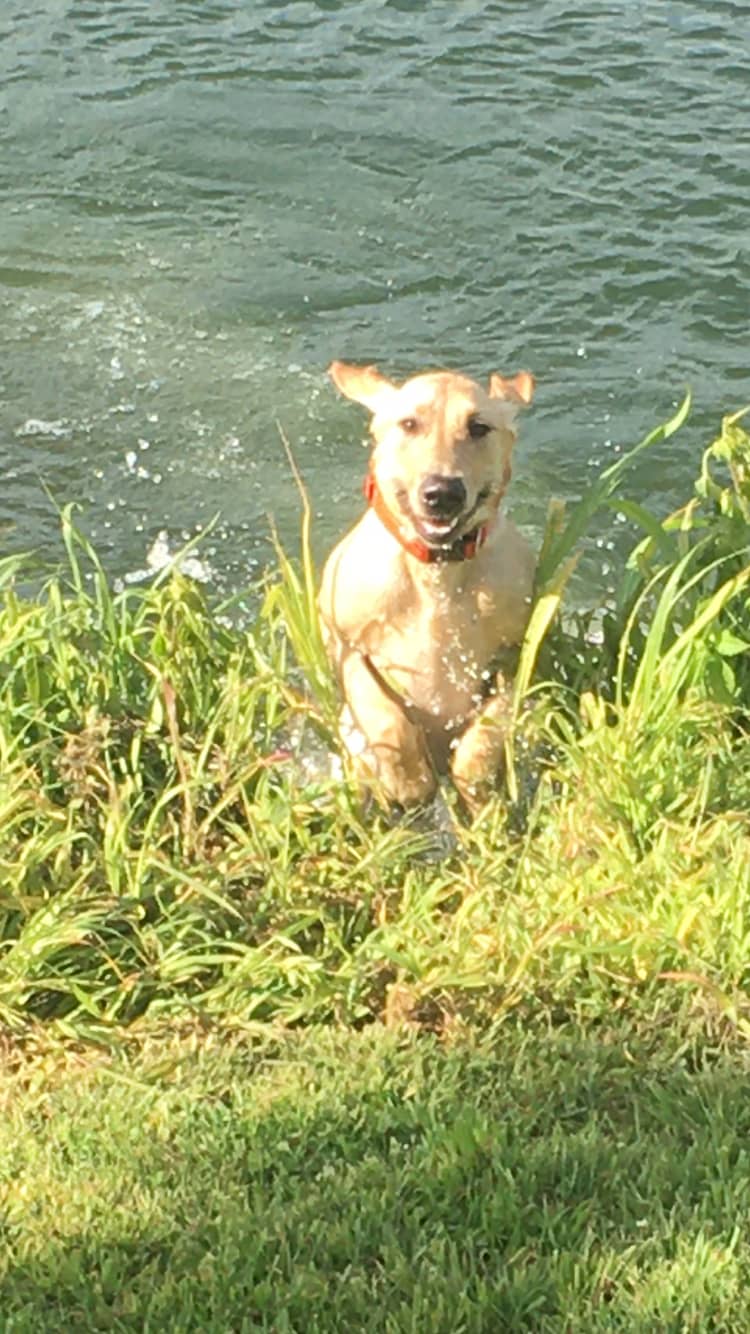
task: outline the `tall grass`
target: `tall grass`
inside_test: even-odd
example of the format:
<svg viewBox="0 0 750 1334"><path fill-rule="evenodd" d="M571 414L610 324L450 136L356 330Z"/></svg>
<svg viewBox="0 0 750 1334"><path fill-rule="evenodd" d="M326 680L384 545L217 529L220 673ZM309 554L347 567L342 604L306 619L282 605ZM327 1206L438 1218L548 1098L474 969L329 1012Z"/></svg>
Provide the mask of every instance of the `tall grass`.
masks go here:
<svg viewBox="0 0 750 1334"><path fill-rule="evenodd" d="M745 1032L748 1023L750 750L747 742L750 441L738 414L726 419L702 461L693 497L663 522L618 494L635 454L680 427L685 406L599 480L568 517L557 506L542 553L538 601L521 657L513 714L517 760L509 784L470 827L454 817L452 850L422 827L365 813L347 778L330 779L312 757L335 746L336 698L315 614L315 573L309 555L309 514L306 510L301 564L279 549L277 569L255 593L252 623L239 628L174 566L147 587L116 592L68 509L61 515L68 567L32 597L17 591L25 566L15 557L0 564L0 1023L20 1034L41 1023L64 1035L102 1040L145 1018L184 1015L239 1024L333 1020L455 1027L469 1018L490 1023L515 1008L598 1017L626 1004L668 1012L686 1003ZM567 576L591 517L615 502L640 528L615 597L606 609L560 615Z"/></svg>

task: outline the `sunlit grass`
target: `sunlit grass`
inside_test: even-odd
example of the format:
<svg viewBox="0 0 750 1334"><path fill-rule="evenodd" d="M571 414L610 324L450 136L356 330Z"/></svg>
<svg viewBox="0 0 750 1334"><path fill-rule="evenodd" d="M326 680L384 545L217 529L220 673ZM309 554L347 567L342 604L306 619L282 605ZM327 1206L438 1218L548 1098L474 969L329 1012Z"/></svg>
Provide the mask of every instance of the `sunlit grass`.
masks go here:
<svg viewBox="0 0 750 1334"><path fill-rule="evenodd" d="M279 550L279 567L254 594L252 619L240 627L174 567L148 586L115 592L68 509L61 515L69 567L32 597L16 591L23 566L15 557L0 566L0 1022L20 1036L42 1023L61 1035L102 1040L139 1020L191 1015L235 1024L383 1020L451 1031L469 1023L485 1026L521 1007L528 1013L603 1016L614 1006L711 1014L744 1034L748 1023L748 741L748 439L738 415L728 419L701 464L695 495L662 523L617 493L640 450L678 429L687 407L609 470L569 516L555 508L541 563L538 601L518 671L510 783L470 827L451 805L449 832L423 821L394 823L366 809L346 776L328 777L325 758L336 746L336 695L317 623L307 510L301 563ZM641 526L614 601L595 616L560 614L568 573L591 515L615 503Z"/></svg>

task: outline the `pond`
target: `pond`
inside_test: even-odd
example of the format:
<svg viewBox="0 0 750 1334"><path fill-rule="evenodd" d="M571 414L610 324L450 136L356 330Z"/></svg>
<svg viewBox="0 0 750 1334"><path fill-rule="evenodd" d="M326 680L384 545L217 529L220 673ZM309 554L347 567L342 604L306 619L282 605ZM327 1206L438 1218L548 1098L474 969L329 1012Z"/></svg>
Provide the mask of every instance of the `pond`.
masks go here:
<svg viewBox="0 0 750 1334"><path fill-rule="evenodd" d="M683 1L441 0L429 5L397 0L5 0L0 25L0 290L3 348L0 400L0 544L5 551L32 548L51 560L61 553L55 505L78 501L83 524L113 574L135 579L218 515L199 551L202 572L223 589L244 585L271 556L270 521L294 548L300 505L279 434L287 435L312 497L320 553L360 512L366 422L358 409L338 399L324 372L331 358L374 361L394 377L442 365L477 374L531 368L538 380L537 401L525 421L508 505L521 526L538 537L551 494L574 498L608 459L670 414L689 381L697 402L688 428L640 461L629 491L665 512L689 493L699 450L722 415L749 399L750 147L747 90L750 8L744 4ZM587 577L605 586L623 538L613 529L591 539Z"/></svg>

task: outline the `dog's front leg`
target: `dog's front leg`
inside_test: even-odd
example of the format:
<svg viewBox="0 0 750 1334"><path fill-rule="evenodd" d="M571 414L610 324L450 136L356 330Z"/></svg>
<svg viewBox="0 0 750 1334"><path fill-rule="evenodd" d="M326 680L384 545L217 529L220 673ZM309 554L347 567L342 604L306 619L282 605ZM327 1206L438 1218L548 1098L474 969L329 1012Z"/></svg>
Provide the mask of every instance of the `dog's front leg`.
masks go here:
<svg viewBox="0 0 750 1334"><path fill-rule="evenodd" d="M355 772L364 780L375 781L376 794L387 803L409 806L430 800L435 790L435 776L425 737L421 729L409 720L403 708L387 693L360 652L351 649L344 654L340 667L343 689L353 724L363 737L365 744L361 752L353 754Z"/></svg>
<svg viewBox="0 0 750 1334"><path fill-rule="evenodd" d="M510 721L512 702L512 684L501 672L497 672L495 690L461 736L452 756L451 771L457 789L471 811L476 811L489 797L503 775L505 767L505 743Z"/></svg>

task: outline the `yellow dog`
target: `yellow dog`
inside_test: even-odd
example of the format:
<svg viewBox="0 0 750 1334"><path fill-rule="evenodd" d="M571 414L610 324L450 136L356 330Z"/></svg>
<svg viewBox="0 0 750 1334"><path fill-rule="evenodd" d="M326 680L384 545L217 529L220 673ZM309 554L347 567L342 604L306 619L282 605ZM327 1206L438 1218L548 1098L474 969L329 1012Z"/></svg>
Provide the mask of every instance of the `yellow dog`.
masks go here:
<svg viewBox="0 0 750 1334"><path fill-rule="evenodd" d="M518 411L531 402L535 382L527 371L508 378L493 374L486 389L463 375L443 371L419 375L398 386L372 366L361 367L335 361L328 371L340 392L369 409L374 446L365 491L370 508L330 554L322 578L320 609L329 650L345 696L344 731L358 738L356 765L362 777L375 782L383 799L406 806L432 797L438 773L449 770L463 798L472 806L486 796L503 766L507 682L496 666L501 649L520 643L529 617L535 565L529 546L499 507L509 482Z"/></svg>

